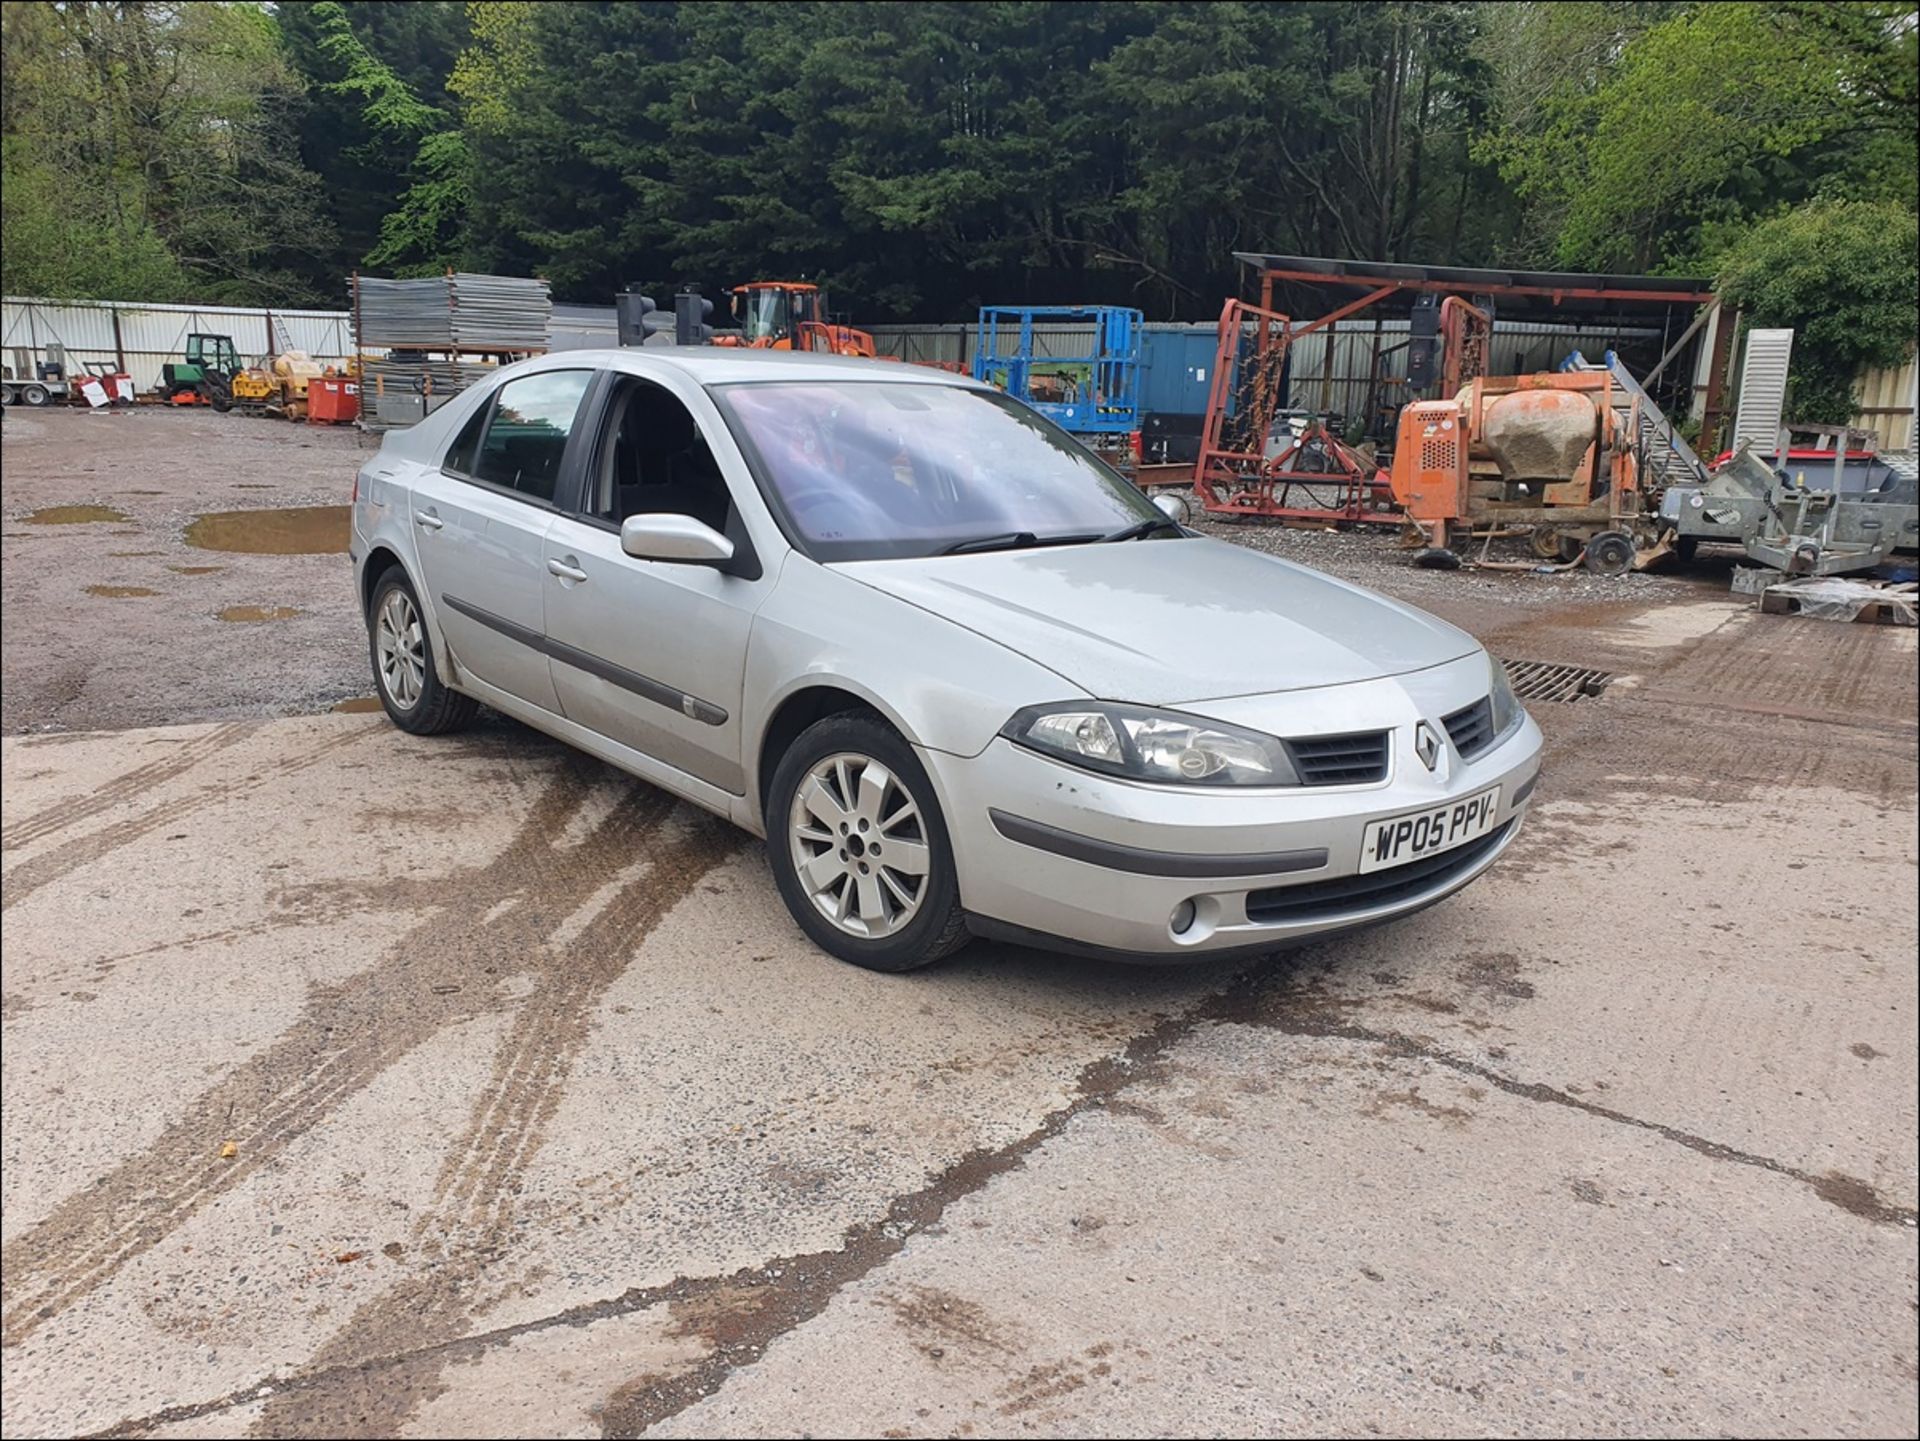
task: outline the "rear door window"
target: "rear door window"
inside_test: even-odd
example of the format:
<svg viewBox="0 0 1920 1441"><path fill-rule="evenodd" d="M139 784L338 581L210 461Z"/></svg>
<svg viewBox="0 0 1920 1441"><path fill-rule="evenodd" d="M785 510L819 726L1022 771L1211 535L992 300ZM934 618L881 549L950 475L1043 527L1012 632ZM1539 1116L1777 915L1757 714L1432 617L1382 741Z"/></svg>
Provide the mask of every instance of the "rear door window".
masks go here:
<svg viewBox="0 0 1920 1441"><path fill-rule="evenodd" d="M474 478L549 503L553 501L560 468L593 373L589 370L546 371L512 380L500 388L478 448L467 473Z"/></svg>

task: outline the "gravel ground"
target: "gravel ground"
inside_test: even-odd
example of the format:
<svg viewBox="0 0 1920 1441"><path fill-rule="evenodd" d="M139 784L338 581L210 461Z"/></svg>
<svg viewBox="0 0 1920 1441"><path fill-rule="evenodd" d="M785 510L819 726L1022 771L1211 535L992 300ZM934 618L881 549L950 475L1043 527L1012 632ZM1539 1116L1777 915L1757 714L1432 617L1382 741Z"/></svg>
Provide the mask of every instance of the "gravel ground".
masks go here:
<svg viewBox="0 0 1920 1441"><path fill-rule="evenodd" d="M206 513L345 505L354 472L375 440L346 428L310 427L203 410L28 414L15 409L4 422L0 488L4 666L0 730L10 734L316 713L370 694L364 634L351 591L342 528L336 554L249 554L196 547L197 536L236 527L192 525ZM1299 561L1420 605L1481 635L1597 607L1724 596L1728 562L1704 559L1696 569L1605 579L1578 570L1551 575L1418 570L1391 531L1342 533L1203 519L1198 528L1211 535ZM32 517L56 508L103 506L105 518L44 524Z"/></svg>
<svg viewBox="0 0 1920 1441"><path fill-rule="evenodd" d="M343 524L337 527L337 554L249 554L192 547L186 536L196 516L233 510L346 505L367 438L348 428L306 426L204 410L141 409L116 413L8 411L0 442L0 639L5 653L0 728L10 734L320 712L369 690L364 637L353 606ZM102 506L123 518L61 522L56 507ZM32 519L52 509L54 524Z"/></svg>

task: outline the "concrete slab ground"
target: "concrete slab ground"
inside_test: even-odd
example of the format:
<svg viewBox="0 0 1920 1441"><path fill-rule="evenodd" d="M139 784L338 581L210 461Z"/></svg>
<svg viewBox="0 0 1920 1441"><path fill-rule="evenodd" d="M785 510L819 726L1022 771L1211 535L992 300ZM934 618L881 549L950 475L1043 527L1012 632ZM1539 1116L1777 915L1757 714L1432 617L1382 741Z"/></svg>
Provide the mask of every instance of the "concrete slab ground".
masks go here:
<svg viewBox="0 0 1920 1441"><path fill-rule="evenodd" d="M1252 966L1130 971L982 944L930 973L890 979L835 965L801 941L746 837L506 722L442 741L406 738L377 716L321 716L5 740L5 1413L7 1434L322 1435L1571 1433L1912 1434L1916 1406L1915 651L1910 634L1751 615L1725 603L1710 611L1624 614L1584 632L1583 651L1639 668L1601 699L1543 708L1552 778L1514 858L1460 897L1399 926ZM1533 617L1514 638L1551 652L1556 633Z"/></svg>
<svg viewBox="0 0 1920 1441"><path fill-rule="evenodd" d="M636 782L497 717L434 741L331 706L368 692L364 635L323 508L345 503L360 438L232 415L8 415L0 476L0 731L0 1429L8 1436L1256 1435L1915 1435L1917 1256L1917 654L1913 632L1760 616L1726 598L1725 559L1628 579L1413 571L1387 538L1220 526L1222 533L1384 588L1464 624L1504 657L1592 666L1614 677L1600 698L1539 706L1549 767L1529 826L1498 868L1459 897L1392 928L1253 964L1125 970L986 943L912 977L863 974L812 951L783 912L754 842ZM197 515L234 510L243 550L207 551Z"/></svg>

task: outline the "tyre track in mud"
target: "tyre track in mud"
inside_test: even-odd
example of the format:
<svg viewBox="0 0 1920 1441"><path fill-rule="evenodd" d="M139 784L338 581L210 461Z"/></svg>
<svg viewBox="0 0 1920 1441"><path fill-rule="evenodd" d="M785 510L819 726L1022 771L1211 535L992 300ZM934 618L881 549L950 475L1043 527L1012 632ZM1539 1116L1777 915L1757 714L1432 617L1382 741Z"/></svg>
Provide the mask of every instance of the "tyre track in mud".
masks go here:
<svg viewBox="0 0 1920 1441"><path fill-rule="evenodd" d="M0 910L9 909L42 888L108 856L156 830L216 804L241 799L264 787L327 760L334 752L380 733L376 726L366 726L321 741L309 749L235 781L209 783L177 801L162 801L141 813L65 841L14 865L4 876ZM159 782L150 781L132 789L123 788L91 812L99 815ZM252 726L236 722L232 732L215 750L223 750L242 739ZM202 751L175 775L183 773L215 752ZM126 781L124 776L101 789L112 792ZM40 834L57 833L59 826Z"/></svg>
<svg viewBox="0 0 1920 1441"><path fill-rule="evenodd" d="M689 833L653 856L643 873L623 884L572 941L531 958L538 986L520 1002L516 1020L500 1047L487 1088L475 1099L466 1130L443 1164L435 1189L435 1204L414 1217L408 1250L417 1268L406 1280L362 1306L309 1363L329 1376L321 1387L270 1401L254 1426L259 1436L375 1437L393 1435L418 1406L444 1391L440 1375L450 1356L433 1348L471 1333L474 1322L515 1279L494 1279L491 1293L482 1286L514 1243L517 1197L564 1097L573 1066L591 1038L596 1007L651 929L711 871L746 844L742 834L709 817L682 810ZM361 1364L410 1351L401 1368L367 1373ZM634 820L653 825L671 808L664 805ZM611 878L597 872L596 887Z"/></svg>
<svg viewBox="0 0 1920 1441"><path fill-rule="evenodd" d="M50 806L8 827L0 841L0 852L20 849L128 801L186 772L207 758L239 741L250 729L242 723L230 723L210 729L206 734L175 744L170 753L119 775L86 795Z"/></svg>
<svg viewBox="0 0 1920 1441"><path fill-rule="evenodd" d="M300 1019L276 1040L198 1097L153 1143L57 1206L0 1254L0 1344L19 1345L50 1318L91 1296L206 1206L276 1160L292 1143L371 1084L401 1057L445 1028L515 1005L500 988L509 977L548 964L547 941L562 922L628 865L676 804L663 793L635 781L577 845L559 839L610 771L590 758L570 755L534 800L510 840L493 860L441 876L309 889L336 911L375 909L419 917L368 970L340 983L313 988ZM358 734L308 753L304 764L357 738ZM222 1139L234 1140L236 1155L222 1160L216 1150ZM689 874L694 867L667 856L659 861ZM699 821L738 844L720 821ZM716 861L729 851L707 840ZM533 993L553 1004L550 986Z"/></svg>

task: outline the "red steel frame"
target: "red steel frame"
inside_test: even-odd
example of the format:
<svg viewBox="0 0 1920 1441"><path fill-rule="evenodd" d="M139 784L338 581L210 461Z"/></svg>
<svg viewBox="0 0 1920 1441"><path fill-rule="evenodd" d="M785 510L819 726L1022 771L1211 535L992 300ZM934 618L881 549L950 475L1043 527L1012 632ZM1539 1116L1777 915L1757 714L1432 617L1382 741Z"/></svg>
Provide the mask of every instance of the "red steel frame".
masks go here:
<svg viewBox="0 0 1920 1441"><path fill-rule="evenodd" d="M1201 444L1192 479L1203 510L1218 514L1256 515L1269 518L1398 524L1387 475L1316 422L1286 450L1271 458L1264 456L1265 440L1279 405L1278 385L1255 382L1258 391L1241 399L1245 412L1237 440L1227 436L1228 412L1242 367L1239 352L1247 323L1255 327L1254 351L1246 365L1262 367L1276 383L1293 337L1325 326L1391 292L1389 288L1296 329L1285 314L1230 298L1223 307ZM1313 441L1342 468L1336 471L1303 471L1291 468L1293 460ZM1334 487L1339 497L1335 506L1293 504L1296 486L1312 498L1316 489Z"/></svg>
<svg viewBox="0 0 1920 1441"><path fill-rule="evenodd" d="M1441 302L1440 317L1443 357L1442 398L1452 398L1465 382L1488 374L1492 325L1492 315L1457 296L1448 296Z"/></svg>

